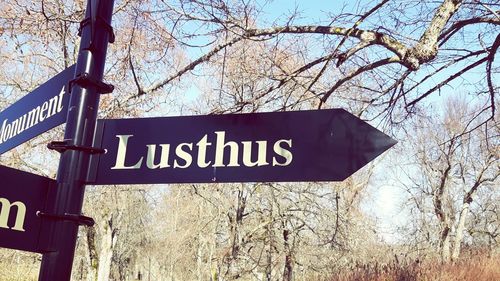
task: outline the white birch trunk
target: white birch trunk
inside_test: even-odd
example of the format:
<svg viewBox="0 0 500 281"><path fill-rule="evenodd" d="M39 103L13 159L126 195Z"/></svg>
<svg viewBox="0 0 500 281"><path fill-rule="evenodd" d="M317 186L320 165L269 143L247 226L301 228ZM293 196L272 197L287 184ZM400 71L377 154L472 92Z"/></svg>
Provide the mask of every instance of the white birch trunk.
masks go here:
<svg viewBox="0 0 500 281"><path fill-rule="evenodd" d="M174 216L172 228L172 233L174 233L174 235L177 235L178 212L179 206L179 195L176 195L175 203ZM175 257L173 253L170 254L169 265L169 270L167 278L168 281L174 281L174 279Z"/></svg>
<svg viewBox="0 0 500 281"><path fill-rule="evenodd" d="M198 233L198 237L197 254L197 279L198 281L202 281L203 279L203 266L202 257L203 253L202 248L203 247L202 242L203 237L202 237L201 233Z"/></svg>
<svg viewBox="0 0 500 281"><path fill-rule="evenodd" d="M442 242L441 256L443 262L447 262L450 261L450 235L447 235Z"/></svg>
<svg viewBox="0 0 500 281"><path fill-rule="evenodd" d="M97 281L108 281L110 273L113 250L115 242L115 238L113 234L113 230L111 226L111 221L107 222L103 229L101 244L99 258Z"/></svg>
<svg viewBox="0 0 500 281"><path fill-rule="evenodd" d="M466 203L463 204L462 209L460 213L459 220L456 230L456 233L453 246L453 250L451 258L453 261L457 260L460 254L461 246L464 234L466 217L467 217L470 205L470 204L466 202Z"/></svg>

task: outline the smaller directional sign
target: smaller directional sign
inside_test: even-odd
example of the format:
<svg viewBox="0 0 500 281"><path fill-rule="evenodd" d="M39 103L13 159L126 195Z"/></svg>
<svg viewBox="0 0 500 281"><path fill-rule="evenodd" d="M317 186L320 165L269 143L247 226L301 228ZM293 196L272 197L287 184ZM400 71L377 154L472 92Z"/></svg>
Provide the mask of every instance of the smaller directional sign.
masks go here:
<svg viewBox="0 0 500 281"><path fill-rule="evenodd" d="M69 99L68 87L69 81L74 78L75 66L73 65L55 76L18 101L14 104L0 113L0 154L5 152L54 127L66 122Z"/></svg>
<svg viewBox="0 0 500 281"><path fill-rule="evenodd" d="M99 120L95 145L104 149L108 152L94 157L88 184L133 184L178 183L243 182L327 181L342 181L396 143L393 139L342 109L326 110L198 116L108 120Z"/></svg>
<svg viewBox="0 0 500 281"><path fill-rule="evenodd" d="M47 247L40 237L42 226L42 219L36 214L39 212L44 212L46 208L46 204L49 200L48 196L50 187L55 188L56 182L51 179L6 167L0 165L0 178L2 182L0 189L0 247L42 253Z"/></svg>

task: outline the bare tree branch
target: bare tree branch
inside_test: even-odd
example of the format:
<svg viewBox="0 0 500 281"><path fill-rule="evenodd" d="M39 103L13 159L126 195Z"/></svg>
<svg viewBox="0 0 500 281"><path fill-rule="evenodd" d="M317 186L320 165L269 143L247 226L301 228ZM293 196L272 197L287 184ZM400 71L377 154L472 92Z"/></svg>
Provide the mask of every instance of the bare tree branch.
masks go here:
<svg viewBox="0 0 500 281"><path fill-rule="evenodd" d="M488 87L490 95L490 101L492 114L492 118L496 117L495 116L495 89L492 78L492 66L495 59L496 51L497 53L499 46L500 48L500 34L498 35L497 35L496 39L489 51L489 54L487 58L486 72Z"/></svg>
<svg viewBox="0 0 500 281"><path fill-rule="evenodd" d="M448 84L450 82L459 77L466 72L482 64L488 60L488 59L489 58L485 57L471 64L459 71L449 77L435 86L419 96L419 97L408 103L405 106L407 109L414 106L423 99L431 94L435 91L440 89L444 86Z"/></svg>
<svg viewBox="0 0 500 281"><path fill-rule="evenodd" d="M321 96L320 103L318 107L320 109L323 105L335 90L336 90L342 85L346 82L360 74L364 72L372 70L381 66L393 63L396 63L400 61L398 57L391 57L393 58L388 58L380 60L376 62L360 67L354 71L353 71L347 75L343 78L337 81L329 90L325 92L320 94Z"/></svg>

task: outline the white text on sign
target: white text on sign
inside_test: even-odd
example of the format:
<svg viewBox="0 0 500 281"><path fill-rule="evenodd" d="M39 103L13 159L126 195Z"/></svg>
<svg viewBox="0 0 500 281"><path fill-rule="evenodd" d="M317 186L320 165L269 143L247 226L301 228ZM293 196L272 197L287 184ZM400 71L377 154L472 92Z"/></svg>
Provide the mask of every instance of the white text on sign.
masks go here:
<svg viewBox="0 0 500 281"><path fill-rule="evenodd" d="M226 131L215 131L215 155L211 158L207 157L207 148L213 145L208 139L208 134L205 135L195 144L191 142L181 143L175 147L175 158L170 159L170 144L147 144L146 166L150 169L167 168L172 167L175 168L189 168L193 163L193 153L197 154L196 159L196 165L201 168L214 167L240 167L239 159L240 151L242 155L242 164L247 167L264 166L270 165L275 166L289 166L293 159L293 155L291 151L292 145L292 139L280 139L273 144L273 155L269 158L267 153L268 141L263 140L253 141L244 141L238 142L225 140L226 136ZM127 152L129 139L134 135L115 135L118 140L118 146L115 164L111 169L140 169L143 165L144 156L130 162L127 158ZM251 159L254 142L257 146L257 159ZM156 150L159 146L161 150L159 162L155 157ZM226 152L229 152L229 161L224 162ZM126 165L126 158L128 163L134 163L136 164Z"/></svg>

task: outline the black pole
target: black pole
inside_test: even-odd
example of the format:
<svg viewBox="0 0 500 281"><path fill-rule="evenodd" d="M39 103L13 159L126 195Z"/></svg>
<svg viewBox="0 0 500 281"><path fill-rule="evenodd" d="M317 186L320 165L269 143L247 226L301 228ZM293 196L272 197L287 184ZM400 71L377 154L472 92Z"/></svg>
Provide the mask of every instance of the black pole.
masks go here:
<svg viewBox="0 0 500 281"><path fill-rule="evenodd" d="M88 172L90 154L96 151L89 149L92 145L100 94L110 90L102 81L108 42L112 41L114 37L110 26L114 1L110 0L97 1L93 0L87 0L86 19L81 22L81 40L74 80L71 84L71 94L65 133L63 142L59 142L57 146L61 154L57 179L56 202L51 212L55 220L51 220L50 243L53 252L44 253L40 270L39 281L70 281L78 230L78 219L81 214L84 196L86 176ZM93 23L92 18L97 18Z"/></svg>

